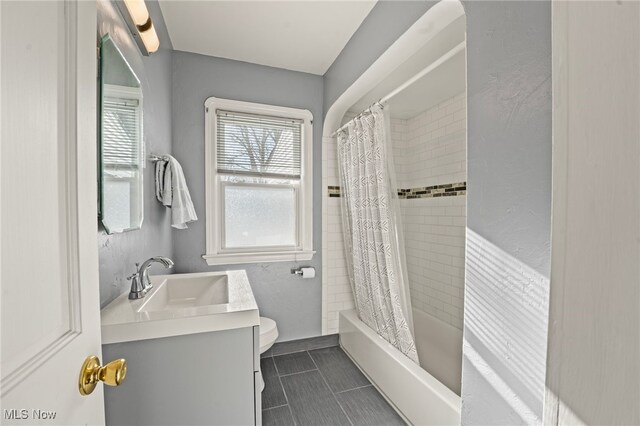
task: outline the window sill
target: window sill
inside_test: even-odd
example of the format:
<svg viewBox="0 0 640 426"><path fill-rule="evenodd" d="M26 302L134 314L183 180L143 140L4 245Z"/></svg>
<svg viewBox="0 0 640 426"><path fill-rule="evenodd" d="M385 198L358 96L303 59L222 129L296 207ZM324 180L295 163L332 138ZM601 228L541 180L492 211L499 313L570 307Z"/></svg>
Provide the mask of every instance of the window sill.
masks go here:
<svg viewBox="0 0 640 426"><path fill-rule="evenodd" d="M291 261L306 261L311 260L316 251L283 251L281 252L269 252L247 253L219 254L207 254L202 256L209 266L217 265L226 265L233 264L256 263Z"/></svg>

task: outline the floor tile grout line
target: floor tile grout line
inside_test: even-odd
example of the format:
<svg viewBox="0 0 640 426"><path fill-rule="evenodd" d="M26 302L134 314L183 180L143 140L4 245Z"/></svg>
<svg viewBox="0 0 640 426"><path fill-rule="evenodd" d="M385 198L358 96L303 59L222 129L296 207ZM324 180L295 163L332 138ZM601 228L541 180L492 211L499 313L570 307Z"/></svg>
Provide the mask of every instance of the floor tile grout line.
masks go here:
<svg viewBox="0 0 640 426"><path fill-rule="evenodd" d="M330 345L332 346L320 347L315 348L311 349L308 349L308 352L315 351L319 350L332 348L335 347L339 347L339 345Z"/></svg>
<svg viewBox="0 0 640 426"><path fill-rule="evenodd" d="M271 410L278 408L282 408L283 407L288 406L288 404L284 404L280 405L268 408L262 409L262 411L266 411Z"/></svg>
<svg viewBox="0 0 640 426"><path fill-rule="evenodd" d="M293 413L291 405L288 400L288 397L286 391L283 386L282 381L280 376L278 376L278 379L287 403L288 410L291 416L292 422L293 420L294 425L297 425L298 423Z"/></svg>
<svg viewBox="0 0 640 426"><path fill-rule="evenodd" d="M302 350L298 350L290 352L287 352L279 354L275 354L273 355L274 359L276 357L288 355L294 354L302 352L306 352L308 350L304 349Z"/></svg>
<svg viewBox="0 0 640 426"><path fill-rule="evenodd" d="M280 375L279 377L286 377L294 375L306 373L310 372L315 371L318 369L316 368L314 369L306 370L297 372Z"/></svg>
<svg viewBox="0 0 640 426"><path fill-rule="evenodd" d="M293 411L291 411L291 404L289 404L289 397L287 397L287 392L288 391L284 390L284 385L282 384L282 380L280 380L280 370L278 370L278 366L276 365L276 361L274 358L273 362L273 366L276 370L276 376L278 379L278 383L280 383L280 389L282 389L282 393L284 396L284 400L287 401L286 406L289 407L289 414L291 414L291 419L293 419L293 424L297 424L295 417L293 417ZM284 408L284 405L280 406Z"/></svg>
<svg viewBox="0 0 640 426"><path fill-rule="evenodd" d="M347 419L350 423L353 426L354 424L353 422L340 402L335 393L333 395L335 399L342 411L345 415Z"/></svg>
<svg viewBox="0 0 640 426"><path fill-rule="evenodd" d="M262 410L264 411L287 406L287 409L295 426L301 426L293 414L292 407L288 400L288 397L283 384L282 377L288 377L300 374L311 373L317 370L323 382L329 389L331 395L337 403L345 417L351 426L354 426L357 419L352 420L346 410L345 405L343 405L338 397L347 392L373 387L376 393L380 393L369 380L368 385L358 386L350 389L346 389L338 391L334 391L328 382L325 376L319 368L317 363L311 352L321 349L327 349L325 348L316 348L311 350L301 351L299 352L307 352L307 355L311 360L316 369L314 370L308 370L282 375L281 374L275 362L275 356L271 357L284 396L286 401L286 404ZM396 411L393 407L389 407L392 411ZM331 348L332 346L326 347Z"/></svg>
<svg viewBox="0 0 640 426"><path fill-rule="evenodd" d="M275 357L288 355L297 354L303 352L307 352L310 350L305 348L305 349L290 351L292 352L287 352L279 354L275 355L277 354L272 355Z"/></svg>
<svg viewBox="0 0 640 426"><path fill-rule="evenodd" d="M372 387L373 385L374 384L370 383L367 385L359 386L354 388L348 389L343 390L334 392L336 394L340 394L346 392L362 389L369 387Z"/></svg>
<svg viewBox="0 0 640 426"><path fill-rule="evenodd" d="M307 372L314 371L314 369L307 370L294 372L294 373L281 374L277 368L276 366L276 370L278 374L278 376L283 377L289 376L294 374L298 374ZM308 354L307 355L311 360L311 356L308 351L302 351ZM274 365L276 365L275 356L274 358ZM314 362L315 369L317 369L317 367ZM299 353L301 352L297 352L295 353ZM290 355L288 354L287 354L285 355Z"/></svg>
<svg viewBox="0 0 640 426"><path fill-rule="evenodd" d="M321 371L313 358L313 357L309 352L309 355L317 369L317 370L321 377L324 382L328 388L332 396L338 405L345 416L346 420L347 419L351 426L355 426L353 422L346 412L344 408L340 403L337 397L336 398L336 394L331 387Z"/></svg>
<svg viewBox="0 0 640 426"><path fill-rule="evenodd" d="M271 356L273 357L292 354L295 353L303 352L307 352L315 350L324 349L335 347L339 347L339 344L332 344L328 346L326 346L316 347L312 349L306 348L307 349L296 350L289 352L282 353L276 354L274 350Z"/></svg>
<svg viewBox="0 0 640 426"><path fill-rule="evenodd" d="M399 411L395 407L387 398L382 392L369 378L364 372L358 364L353 360L349 354L340 347L341 351L343 351L354 366L356 366L369 382L369 385L372 386L375 392L382 397L385 402L394 413L399 416L402 421L406 423L407 426L411 424L404 421L404 415L401 415ZM355 390L354 388L350 390ZM368 386L363 386L366 387Z"/></svg>
<svg viewBox="0 0 640 426"><path fill-rule="evenodd" d="M274 367L276 371L277 376L279 377L280 375L279 371L275 362L275 359L271 360L273 361Z"/></svg>
<svg viewBox="0 0 640 426"><path fill-rule="evenodd" d="M285 398L286 403L287 402L286 406L287 406L292 419L294 423L294 425L298 425L296 419L293 414L291 406L288 400L288 397L285 389L283 385L279 371L275 362L275 360L273 360L274 364L274 368L275 368L277 373L277 377Z"/></svg>

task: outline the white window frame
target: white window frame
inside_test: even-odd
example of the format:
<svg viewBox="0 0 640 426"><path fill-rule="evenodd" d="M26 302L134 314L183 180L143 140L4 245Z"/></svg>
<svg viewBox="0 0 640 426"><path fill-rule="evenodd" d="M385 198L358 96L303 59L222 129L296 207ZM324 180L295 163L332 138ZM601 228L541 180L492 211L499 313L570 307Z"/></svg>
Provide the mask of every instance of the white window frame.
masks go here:
<svg viewBox="0 0 640 426"><path fill-rule="evenodd" d="M139 222L135 223L130 227L122 229L110 229L108 233L120 233L132 230L140 229L144 220L144 183L143 185L145 163L144 160L144 142L141 135L143 135L143 96L141 87L131 87L104 83L103 87L103 91L100 102L104 103L104 98L112 98L124 100L134 100L138 102L136 109L137 129L136 140L141 141L138 145L138 160L137 167L138 175L135 180L136 184L135 189L137 192L138 198L130 213L131 218L140 218ZM102 170L99 185L100 191L104 191L103 187L105 178ZM102 194L100 194L99 209L99 214L103 216L103 205ZM102 152L102 139L100 142L100 162L103 163ZM104 129L100 127L100 138L103 138ZM135 182L131 178L130 182Z"/></svg>
<svg viewBox="0 0 640 426"><path fill-rule="evenodd" d="M205 102L205 161L206 223L206 252L203 256L208 265L219 265L287 261L309 261L315 253L313 247L313 114L307 110L210 97ZM298 245L287 250L282 247L261 247L259 252L253 249L224 249L224 239L223 218L224 212L223 187L224 183L217 172L217 123L216 110L222 110L303 120L301 147L301 174L298 192L298 208L297 212L298 228Z"/></svg>

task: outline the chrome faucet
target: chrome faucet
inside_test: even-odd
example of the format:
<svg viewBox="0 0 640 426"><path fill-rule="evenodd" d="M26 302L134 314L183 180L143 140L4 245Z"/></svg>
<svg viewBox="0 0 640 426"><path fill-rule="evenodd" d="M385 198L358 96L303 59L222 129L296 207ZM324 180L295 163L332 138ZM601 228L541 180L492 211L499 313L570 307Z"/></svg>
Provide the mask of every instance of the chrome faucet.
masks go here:
<svg viewBox="0 0 640 426"><path fill-rule="evenodd" d="M152 287L148 274L148 269L152 263L160 263L167 268L171 268L174 266L174 262L169 258L161 256L158 256L147 259L141 266L137 263L136 264L137 271L126 279L132 281L131 288L128 298L133 300L143 298Z"/></svg>

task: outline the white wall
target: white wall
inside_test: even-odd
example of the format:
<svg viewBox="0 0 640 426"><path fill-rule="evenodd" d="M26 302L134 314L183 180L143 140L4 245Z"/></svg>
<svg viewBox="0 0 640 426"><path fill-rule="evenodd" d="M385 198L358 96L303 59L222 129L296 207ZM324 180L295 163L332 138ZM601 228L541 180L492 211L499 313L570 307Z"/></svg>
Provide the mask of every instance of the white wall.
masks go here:
<svg viewBox="0 0 640 426"><path fill-rule="evenodd" d="M545 424L640 424L640 70L640 2L556 2L554 6L553 34L554 38L554 149L553 240Z"/></svg>
<svg viewBox="0 0 640 426"><path fill-rule="evenodd" d="M323 334L332 334L338 332L338 313L343 310L353 309L354 305L352 292L347 273L342 228L340 204L340 197L329 197L328 186L340 186L337 164L337 148L335 139L324 137L323 142L323 173L322 192L323 208L323 278L322 317L322 328Z"/></svg>
<svg viewBox="0 0 640 426"><path fill-rule="evenodd" d="M466 182L466 95L464 92L455 95L433 107L407 120L392 119L392 135L397 181L399 188L411 188L456 182Z"/></svg>
<svg viewBox="0 0 640 426"><path fill-rule="evenodd" d="M436 317L457 328L462 330L463 316L464 269L466 213L466 192L462 190L455 196L401 199L400 202L412 306ZM449 184L463 185L466 180L466 93L460 93L407 120L392 119L392 135L394 158L398 188L409 189Z"/></svg>
<svg viewBox="0 0 640 426"><path fill-rule="evenodd" d="M463 305L465 228L466 224L466 195L463 191L456 196L408 199L400 199L408 273L413 307L435 316L458 329L462 329ZM466 180L466 114L465 93L460 93L409 119L391 119L391 138L398 188L407 189L452 183L463 184ZM329 186L340 186L337 165L337 154L335 140L325 137L323 145L323 245L326 249L323 265L323 274L326 278L323 288L323 333L337 333L339 311L355 307L346 268L339 197L331 197ZM356 114L346 113L344 121L351 119Z"/></svg>

